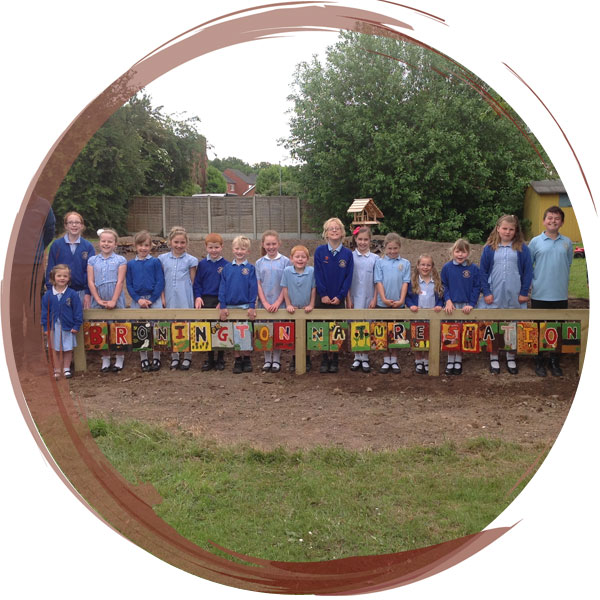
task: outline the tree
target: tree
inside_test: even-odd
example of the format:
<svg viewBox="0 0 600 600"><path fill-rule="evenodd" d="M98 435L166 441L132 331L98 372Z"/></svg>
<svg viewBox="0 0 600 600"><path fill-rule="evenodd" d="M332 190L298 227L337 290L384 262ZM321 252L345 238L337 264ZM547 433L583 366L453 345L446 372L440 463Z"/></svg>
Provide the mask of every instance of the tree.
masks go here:
<svg viewBox="0 0 600 600"><path fill-rule="evenodd" d="M149 95L137 95L116 111L88 142L70 169L56 194L54 209L59 216L72 209L82 213L89 227L95 229L106 226L112 226L120 232L124 232L129 199L135 195L180 194L191 187L201 184L199 173L204 167L206 152L206 140L198 131L199 118L195 117L182 119L163 114L162 107L152 108Z"/></svg>
<svg viewBox="0 0 600 600"><path fill-rule="evenodd" d="M316 222L333 215L344 216L353 198L373 197L385 216L380 232L394 230L406 237L449 241L463 235L475 242L483 242L499 214L521 214L525 188L530 180L548 177L548 172L531 144L538 145L525 126L493 91L469 72L433 52L403 41L343 31L338 42L328 50L325 65L317 59L298 65L294 76L289 136L284 145L300 163L299 181L313 207Z"/></svg>
<svg viewBox="0 0 600 600"><path fill-rule="evenodd" d="M215 167L212 165L207 166L206 181L206 193L226 193L227 189L227 184L225 178L221 172Z"/></svg>
<svg viewBox="0 0 600 600"><path fill-rule="evenodd" d="M269 196L296 196L299 194L298 167L292 167L261 163L267 165L260 169L257 174L256 187L257 194Z"/></svg>
<svg viewBox="0 0 600 600"><path fill-rule="evenodd" d="M232 169L236 169L247 175L249 175L254 172L254 168L240 158L234 157L229 157L222 159L216 158L210 161L210 164L215 167L221 172L222 172L229 168Z"/></svg>

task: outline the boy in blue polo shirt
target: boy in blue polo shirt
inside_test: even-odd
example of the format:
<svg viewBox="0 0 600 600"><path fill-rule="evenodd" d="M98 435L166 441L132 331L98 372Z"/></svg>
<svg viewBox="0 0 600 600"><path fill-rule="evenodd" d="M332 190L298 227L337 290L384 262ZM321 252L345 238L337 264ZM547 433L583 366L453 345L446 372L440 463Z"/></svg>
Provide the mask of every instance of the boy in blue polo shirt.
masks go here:
<svg viewBox="0 0 600 600"><path fill-rule="evenodd" d="M531 308L560 309L568 308L568 290L570 269L573 258L573 249L572 240L558 232L564 223L564 212L559 206L551 206L544 212L543 223L546 230L531 240L528 246L533 263L533 275L531 299ZM549 361L552 375L557 376L563 375L559 362L560 353L551 353ZM538 376L545 377L547 373L543 355L539 353L535 360L535 371Z"/></svg>

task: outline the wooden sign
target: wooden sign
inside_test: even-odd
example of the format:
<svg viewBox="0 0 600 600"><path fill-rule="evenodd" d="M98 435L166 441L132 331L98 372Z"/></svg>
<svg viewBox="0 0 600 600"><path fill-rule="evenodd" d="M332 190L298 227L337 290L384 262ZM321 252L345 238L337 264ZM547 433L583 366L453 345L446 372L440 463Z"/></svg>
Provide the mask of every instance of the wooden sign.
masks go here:
<svg viewBox="0 0 600 600"><path fill-rule="evenodd" d="M189 322L171 322L171 330L172 352L190 352Z"/></svg>
<svg viewBox="0 0 600 600"><path fill-rule="evenodd" d="M352 352L365 352L371 350L370 331L370 323L366 321L354 321L350 323L350 348Z"/></svg>
<svg viewBox="0 0 600 600"><path fill-rule="evenodd" d="M240 351L251 351L253 348L253 337L252 322L233 322L233 329L234 349Z"/></svg>
<svg viewBox="0 0 600 600"><path fill-rule="evenodd" d="M269 351L273 349L273 322L258 322L254 324L254 346L256 350L265 351Z"/></svg>
<svg viewBox="0 0 600 600"><path fill-rule="evenodd" d="M388 349L395 349L410 348L410 340L409 336L410 330L410 326L409 322L388 322Z"/></svg>
<svg viewBox="0 0 600 600"><path fill-rule="evenodd" d="M510 351L517 350L517 328L515 322L500 322L498 326L499 334L499 350L506 350Z"/></svg>
<svg viewBox="0 0 600 600"><path fill-rule="evenodd" d="M232 322L224 322L218 321L216 322L211 322L211 343L213 349L234 348L234 341L233 326Z"/></svg>
<svg viewBox="0 0 600 600"><path fill-rule="evenodd" d="M108 350L108 324L105 322L86 322L83 324L84 338L84 346L86 350Z"/></svg>
<svg viewBox="0 0 600 600"><path fill-rule="evenodd" d="M170 349L171 345L171 339L170 341L171 333L170 322L155 322L153 328L153 350L161 351Z"/></svg>
<svg viewBox="0 0 600 600"><path fill-rule="evenodd" d="M131 350L132 342L132 330L131 323L112 322L109 327L110 333L109 349L113 351L122 352Z"/></svg>
<svg viewBox="0 0 600 600"><path fill-rule="evenodd" d="M581 325L577 322L570 323L562 323L562 352L567 353L575 353L580 351L581 335Z"/></svg>
<svg viewBox="0 0 600 600"><path fill-rule="evenodd" d="M295 346L295 323L291 321L289 322L275 322L273 325L273 346L275 349L286 350L293 350Z"/></svg>
<svg viewBox="0 0 600 600"><path fill-rule="evenodd" d="M147 351L151 349L152 345L152 326L150 322L132 322L132 351Z"/></svg>
<svg viewBox="0 0 600 600"><path fill-rule="evenodd" d="M479 336L479 324L476 322L465 322L462 324L461 347L462 352L467 353L480 353Z"/></svg>
<svg viewBox="0 0 600 600"><path fill-rule="evenodd" d="M328 351L329 349L329 322L307 322L307 350Z"/></svg>
<svg viewBox="0 0 600 600"><path fill-rule="evenodd" d="M539 351L542 352L546 351L559 352L560 350L561 334L561 323L553 322L541 322L539 325Z"/></svg>
<svg viewBox="0 0 600 600"><path fill-rule="evenodd" d="M481 351L492 353L497 353L499 349L498 324L497 322L479 322L479 344Z"/></svg>
<svg viewBox="0 0 600 600"><path fill-rule="evenodd" d="M388 326L387 322L370 322L370 342L371 350L387 350L388 346Z"/></svg>
<svg viewBox="0 0 600 600"><path fill-rule="evenodd" d="M537 355L539 350L539 333L537 323L533 322L517 322L517 354Z"/></svg>
<svg viewBox="0 0 600 600"><path fill-rule="evenodd" d="M425 321L412 321L410 324L410 338L411 348L418 351L429 351L429 322Z"/></svg>
<svg viewBox="0 0 600 600"><path fill-rule="evenodd" d="M212 350L212 338L211 334L210 323L208 322L195 321L190 323L190 351L195 352L206 352Z"/></svg>
<svg viewBox="0 0 600 600"><path fill-rule="evenodd" d="M331 322L329 329L329 350L333 352L339 352L343 345L347 337L348 327L348 322Z"/></svg>
<svg viewBox="0 0 600 600"><path fill-rule="evenodd" d="M459 352L461 349L462 323L453 321L441 322L441 350L449 352Z"/></svg>

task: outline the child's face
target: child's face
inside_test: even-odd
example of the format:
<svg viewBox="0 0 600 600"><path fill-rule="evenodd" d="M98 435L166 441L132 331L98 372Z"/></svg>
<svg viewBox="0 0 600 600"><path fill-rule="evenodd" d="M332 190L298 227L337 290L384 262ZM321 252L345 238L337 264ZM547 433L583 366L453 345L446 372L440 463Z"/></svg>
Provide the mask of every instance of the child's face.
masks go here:
<svg viewBox="0 0 600 600"><path fill-rule="evenodd" d="M468 256L468 252L466 250L457 248L453 250L453 259L457 262L455 263L461 264L466 260Z"/></svg>
<svg viewBox="0 0 600 600"><path fill-rule="evenodd" d="M78 237L83 229L83 224L79 216L73 214L68 216L66 223L66 229L67 233L75 237Z"/></svg>
<svg viewBox="0 0 600 600"><path fill-rule="evenodd" d="M274 236L266 236L263 242L263 247L270 258L274 258L277 254L280 246L280 243L278 238Z"/></svg>
<svg viewBox="0 0 600 600"><path fill-rule="evenodd" d="M149 241L145 241L136 245L136 254L139 258L143 259L147 257L149 255L151 248L151 242Z"/></svg>
<svg viewBox="0 0 600 600"><path fill-rule="evenodd" d="M326 239L330 242L334 242L334 243L338 242L342 239L343 233L342 228L336 223L331 223L327 228Z"/></svg>
<svg viewBox="0 0 600 600"><path fill-rule="evenodd" d="M206 249L209 256L213 261L221 257L222 251L222 244L215 242L207 242L206 245Z"/></svg>
<svg viewBox="0 0 600 600"><path fill-rule="evenodd" d="M291 260L295 268L300 270L305 268L308 262L308 257L305 252L301 251L296 251L292 256Z"/></svg>
<svg viewBox="0 0 600 600"><path fill-rule="evenodd" d="M237 263L243 262L247 257L249 255L250 249L237 244L232 246L232 251L235 259Z"/></svg>
<svg viewBox="0 0 600 600"><path fill-rule="evenodd" d="M506 221L502 221L497 228L498 233L501 241L504 245L510 242L514 239L516 232L516 226Z"/></svg>
<svg viewBox="0 0 600 600"><path fill-rule="evenodd" d="M355 239L357 248L359 252L363 254L367 252L370 248L370 236L366 233L359 233Z"/></svg>
<svg viewBox="0 0 600 600"><path fill-rule="evenodd" d="M396 242L390 242L386 245L385 250L386 256L389 258L394 259L398 258L400 255L400 246L401 245Z"/></svg>
<svg viewBox="0 0 600 600"><path fill-rule="evenodd" d="M182 234L178 234L173 237L170 242L170 247L172 251L175 256L181 256L186 251L187 245L187 240L186 236Z"/></svg>
<svg viewBox="0 0 600 600"><path fill-rule="evenodd" d="M429 258L422 258L418 263L417 267L418 271L422 278L426 278L430 277L432 271L433 265L433 261Z"/></svg>
<svg viewBox="0 0 600 600"><path fill-rule="evenodd" d="M57 288L62 288L67 286L70 280L70 275L68 270L64 269L60 269L55 272L54 277L54 283Z"/></svg>
<svg viewBox="0 0 600 600"><path fill-rule="evenodd" d="M102 254L107 255L111 254L113 252L117 245L115 237L112 233L107 232L100 234L99 241L99 246Z"/></svg>
<svg viewBox="0 0 600 600"><path fill-rule="evenodd" d="M563 221L559 213L548 212L544 218L543 223L547 233L551 233L554 234L558 233L559 229L563 225Z"/></svg>

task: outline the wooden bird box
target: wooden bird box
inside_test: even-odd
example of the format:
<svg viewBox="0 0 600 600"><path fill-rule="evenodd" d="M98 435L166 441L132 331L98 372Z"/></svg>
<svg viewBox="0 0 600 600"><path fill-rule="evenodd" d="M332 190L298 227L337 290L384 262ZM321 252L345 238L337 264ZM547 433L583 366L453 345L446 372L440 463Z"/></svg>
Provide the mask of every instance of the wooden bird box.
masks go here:
<svg viewBox="0 0 600 600"><path fill-rule="evenodd" d="M367 198L363 199L355 199L346 212L353 215L352 225L375 225L379 224L378 218L380 219L384 217L383 213L379 209L374 202L372 198Z"/></svg>

